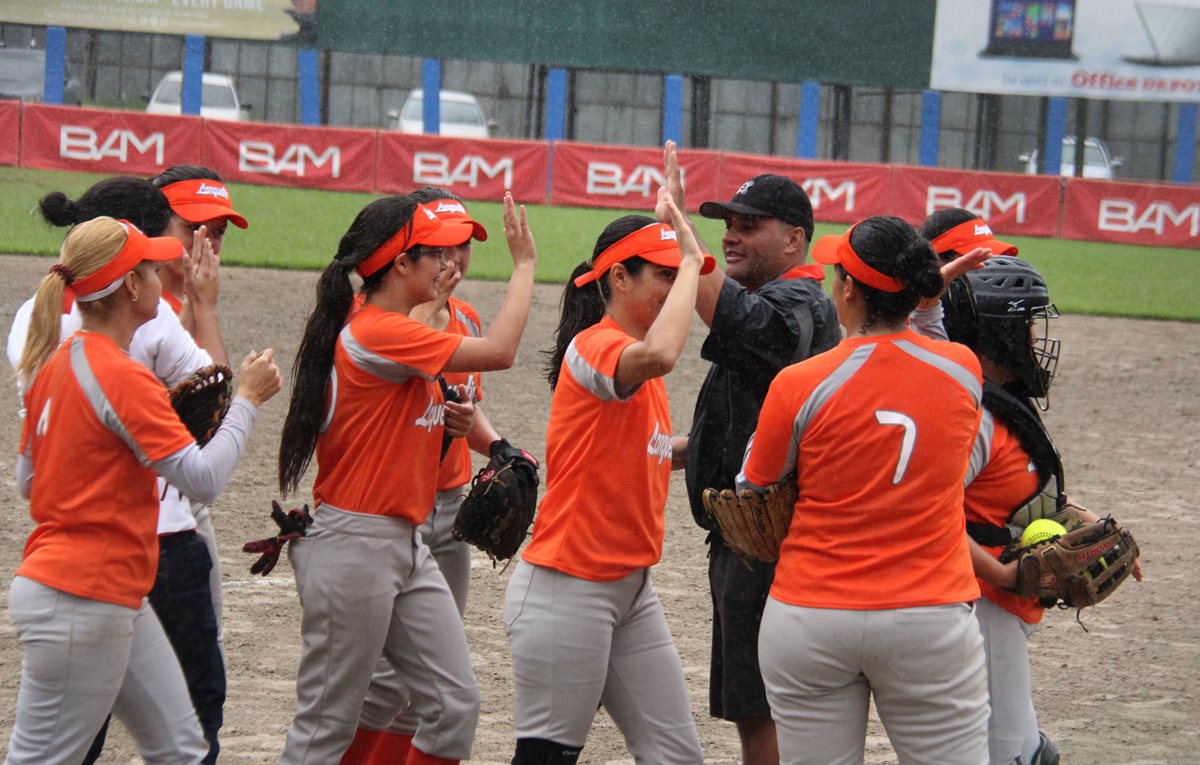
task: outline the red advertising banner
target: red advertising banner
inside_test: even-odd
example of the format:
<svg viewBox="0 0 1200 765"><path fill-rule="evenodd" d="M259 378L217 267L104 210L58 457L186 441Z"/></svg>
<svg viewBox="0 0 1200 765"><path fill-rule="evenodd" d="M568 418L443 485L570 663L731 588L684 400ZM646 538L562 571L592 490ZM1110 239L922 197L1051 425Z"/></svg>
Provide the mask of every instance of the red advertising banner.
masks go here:
<svg viewBox="0 0 1200 765"><path fill-rule="evenodd" d="M553 182L551 204L650 210L655 204L658 188L665 185L662 150L562 142L553 144ZM694 210L704 201L716 198L721 158L717 152L681 150L679 159L689 207Z"/></svg>
<svg viewBox="0 0 1200 765"><path fill-rule="evenodd" d="M387 193L405 193L429 185L447 188L465 199L499 201L506 191L511 191L516 202L545 202L550 150L546 142L453 138L380 131L379 138L377 189Z"/></svg>
<svg viewBox="0 0 1200 765"><path fill-rule="evenodd" d="M219 172L226 181L350 191L374 191L376 164L376 130L304 127L292 125L204 120L203 144L205 163Z"/></svg>
<svg viewBox="0 0 1200 765"><path fill-rule="evenodd" d="M889 208L889 170L888 166L841 162L820 162L740 154L724 154L719 193L715 198L728 200L744 182L760 174L771 173L786 176L801 184L809 196L813 205L815 220L827 222L853 222L868 216L886 213Z"/></svg>
<svg viewBox="0 0 1200 765"><path fill-rule="evenodd" d="M927 217L938 209L963 208L975 213L992 225L998 235L1054 236L1057 230L1061 181L1057 177L988 172L976 172L897 166L892 168L892 189L889 213L919 226Z"/></svg>
<svg viewBox="0 0 1200 765"><path fill-rule="evenodd" d="M21 105L20 101L0 100L0 165L17 165L19 160L20 128Z"/></svg>
<svg viewBox="0 0 1200 765"><path fill-rule="evenodd" d="M201 121L197 118L153 115L136 112L28 104L23 107L21 126L21 165L33 168L151 176L174 164L200 164Z"/></svg>
<svg viewBox="0 0 1200 765"><path fill-rule="evenodd" d="M1177 186L1123 183L1074 179L1068 179L1065 192L1062 237L1068 239L1189 248L1200 248L1200 188L1195 185Z"/></svg>

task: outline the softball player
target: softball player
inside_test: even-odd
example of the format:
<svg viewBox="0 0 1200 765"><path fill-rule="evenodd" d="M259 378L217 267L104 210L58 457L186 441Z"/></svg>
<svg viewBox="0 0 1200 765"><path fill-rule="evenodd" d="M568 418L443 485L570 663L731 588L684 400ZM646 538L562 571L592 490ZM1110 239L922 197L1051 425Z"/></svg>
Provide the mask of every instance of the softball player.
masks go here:
<svg viewBox="0 0 1200 765"><path fill-rule="evenodd" d="M676 454L663 376L673 368L686 342L700 273L713 270L712 257L704 257L683 215L664 188L658 198L658 223L642 216L627 216L611 223L599 237L591 260L577 267L563 296L562 313L547 375L554 392L547 432L547 488L528 544L508 585L503 616L513 658L516 750L514 765L576 763L599 705L604 706L622 732L636 763L699 763L703 761L679 659L648 571L661 557L669 473Z"/></svg>
<svg viewBox="0 0 1200 765"><path fill-rule="evenodd" d="M322 275L295 366L292 398L280 445L280 484L285 493L294 490L315 451L318 469L313 491L316 508L307 535L288 547L303 608L303 647L297 685L297 711L280 761L287 763L336 763L352 741L373 670L382 656L402 675L419 722L407 763L446 763L469 757L479 710L479 692L471 666L462 622L446 582L417 531L434 506L445 411L464 405L444 402L434 377L443 372L503 369L512 364L530 307L536 252L523 209L519 215L510 195L505 196L504 226L515 267L506 296L490 329L481 337L466 337L429 328L407 315L416 306L433 300L445 265L444 247L463 243L459 227L444 224L431 209L403 196L380 199L364 207L340 242L337 255ZM362 276L363 304L354 310L350 270Z"/></svg>
<svg viewBox="0 0 1200 765"><path fill-rule="evenodd" d="M216 362L223 363L224 352L217 317L216 306L219 288L219 278L216 272L225 235L230 223L242 229L248 228L247 219L233 209L229 190L216 171L200 166L181 165L171 167L151 179L151 183L162 190L171 205L172 215L164 233L180 240L188 251L192 251L197 232L207 240L212 249L211 274L204 274L207 278L197 281L180 260L165 269L164 297L179 316L182 324L197 341L210 352Z"/></svg>
<svg viewBox="0 0 1200 765"><path fill-rule="evenodd" d="M975 569L982 595L975 606L986 653L991 714L988 723L989 761L994 765L1056 765L1060 760L1054 743L1039 730L1032 695L1031 672L1027 640L1042 619L1044 609L1035 598L1021 598L1014 593L1016 564L1000 565L999 557L1030 520L1059 512L1067 505L1059 456L1036 411L1035 400L1047 398L1059 355L1059 341L1049 336L1049 321L1057 316L1044 278L1027 262L1013 257L995 259L951 287L945 299L945 326L950 339L968 345L979 357L985 376L983 416L967 475L965 507ZM1018 248L995 240L988 225L969 211L951 208L932 215L921 229L941 257L951 257L981 245L1015 256ZM1072 505L1083 520L1097 521L1096 515ZM1135 563L1134 576L1141 579L1141 567Z"/></svg>
<svg viewBox="0 0 1200 765"><path fill-rule="evenodd" d="M148 599L177 654L210 749L205 764L215 763L219 751L218 732L222 724L226 683L219 628L221 582L216 546L206 505L193 502L160 477L158 522L159 544L158 574ZM58 191L48 195L39 203L44 218L53 225L74 225L102 214L115 215L131 212L152 225L154 235L171 227L168 222L174 217L168 199L149 182L127 176L102 180L73 203ZM154 318L137 329L131 343L131 357L153 371L167 387L181 381L194 369L211 363L212 359L182 327L170 301L163 299ZM194 237L190 229L184 245L196 255L186 267L182 257L166 263L160 274L175 268L188 270L190 299L201 326L207 326L208 343L225 358L215 311L217 296L216 257L206 236ZM17 366L28 329L33 299L19 310L9 337L10 362ZM108 725L103 726L82 765L90 765L100 757ZM80 328L80 312L74 307L62 320L63 338ZM218 208L235 216L231 206Z"/></svg>
<svg viewBox="0 0 1200 765"><path fill-rule="evenodd" d="M237 396L217 435L201 450L168 405L161 383L144 367L127 356L136 329L157 315L161 287L156 274L162 262L178 257L182 246L173 238L148 238L129 223L101 217L76 226L64 241L60 260L40 284L18 370L28 383L16 479L36 524L10 591L9 611L24 651L15 725L5 763L80 763L110 709L122 720L146 763L198 763L208 751L176 659L146 598L153 582L157 555L155 472L194 495L212 501L232 474L260 406L282 385L270 353L248 357L239 370ZM73 297L82 315L82 329L60 344L60 318L64 297Z"/></svg>
<svg viewBox="0 0 1200 765"><path fill-rule="evenodd" d="M486 455L493 444L501 440L477 403L483 398L480 373L446 372L442 378L460 391L461 400L475 403L472 422L465 438L453 438L438 468L437 498L431 514L418 529L446 581L461 617L465 612L470 579L471 557L469 546L452 538L451 531L472 476L470 449ZM463 202L446 190L428 186L411 194L416 202L429 205L445 226L458 229L461 243L445 248L449 265L445 276L438 281L438 298L414 308L410 316L435 329L471 337L482 337L482 324L476 311L470 304L451 295L468 271L472 257L471 240L486 241L488 231L469 215ZM396 710L406 706L408 697L401 674L384 659L380 660L368 689L355 738L342 759L343 765L405 762L418 721L409 711L396 716Z"/></svg>
<svg viewBox="0 0 1200 765"><path fill-rule="evenodd" d="M924 339L905 325L919 298L937 295L943 284L933 252L909 224L891 216L862 220L841 237L824 237L813 247L815 261L837 266L831 293L847 337L835 349L782 370L770 387L737 486L762 491L795 475L799 491L789 535L783 543L759 637L759 656L783 763L843 764L863 761L868 707L871 696L901 763L929 762L977 765L985 761L988 706L982 642L971 604L978 596L964 526L962 481L980 417L981 376L978 362L966 347Z"/></svg>

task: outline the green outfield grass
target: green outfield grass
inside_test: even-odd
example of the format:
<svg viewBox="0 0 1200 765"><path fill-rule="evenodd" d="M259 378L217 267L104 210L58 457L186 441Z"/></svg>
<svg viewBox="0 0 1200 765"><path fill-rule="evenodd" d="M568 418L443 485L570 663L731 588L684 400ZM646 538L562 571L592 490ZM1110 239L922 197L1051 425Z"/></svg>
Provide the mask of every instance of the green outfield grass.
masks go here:
<svg viewBox="0 0 1200 765"><path fill-rule="evenodd" d="M1047 278L1056 304L1063 312L1200 321L1200 251L1016 237L1005 237L1021 247L1021 255L1036 265ZM360 208L374 197L366 194L235 184L231 187L236 208L252 222L248 231L231 228L221 257L224 263L282 268L319 269L329 262L340 237ZM43 194L57 189L74 198L103 176L2 167L0 175L0 252L55 255L64 232L47 226L33 208ZM575 265L589 256L596 237L606 224L625 212L617 210L529 206L529 217L539 249L538 280L562 284ZM501 229L502 206L498 203L470 202L471 213L492 233L487 243L477 243L470 276L483 279L506 279L511 269ZM703 237L717 251L724 224L695 217ZM838 233L846 227L819 223L817 234Z"/></svg>

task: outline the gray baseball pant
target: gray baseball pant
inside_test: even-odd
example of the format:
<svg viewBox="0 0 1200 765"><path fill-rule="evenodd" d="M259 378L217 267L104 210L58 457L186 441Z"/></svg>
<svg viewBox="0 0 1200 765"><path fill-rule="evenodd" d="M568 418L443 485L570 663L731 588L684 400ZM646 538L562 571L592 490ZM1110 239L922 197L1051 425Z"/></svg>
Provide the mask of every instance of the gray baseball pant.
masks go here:
<svg viewBox="0 0 1200 765"><path fill-rule="evenodd" d="M142 760L148 765L183 765L200 763L208 751L178 661L152 609L144 600L139 610L68 594L18 575L12 583L9 596L10 617L24 649L14 728L5 765L76 765L81 762L110 710L128 731Z"/></svg>
<svg viewBox="0 0 1200 765"><path fill-rule="evenodd" d="M448 586L460 616L465 614L470 581L471 555L469 544L453 540L451 533L458 511L467 490L466 486L439 492L434 508L424 523L418 528L422 542L427 545ZM403 676L381 656L364 700L360 726L370 730L386 730L391 733L411 735L416 732L419 721L416 715L408 708L409 696ZM404 710L397 716L396 709Z"/></svg>
<svg viewBox="0 0 1200 765"><path fill-rule="evenodd" d="M862 765L869 704L871 696L900 764L983 765L987 762L988 702L982 640L970 603L883 610L847 610L797 607L768 598L759 635L759 659L778 738L782 765Z"/></svg>
<svg viewBox="0 0 1200 765"><path fill-rule="evenodd" d="M288 731L281 762L288 765L336 763L353 739L372 674L381 656L401 674L420 722L412 746L429 755L460 760L469 758L479 713L480 693L471 665L463 626L449 589L415 526L399 518L357 513L323 505L316 512L306 535L288 546L303 610L302 625L303 644L297 683L297 713Z"/></svg>
<svg viewBox="0 0 1200 765"><path fill-rule="evenodd" d="M603 705L621 732L636 763L666 765L703 763L703 756L692 714L682 666L648 569L640 569L616 581L594 582L521 561L509 581L504 607L504 620L513 657L515 693L514 725L516 738L538 738L578 747L584 745L599 705Z"/></svg>

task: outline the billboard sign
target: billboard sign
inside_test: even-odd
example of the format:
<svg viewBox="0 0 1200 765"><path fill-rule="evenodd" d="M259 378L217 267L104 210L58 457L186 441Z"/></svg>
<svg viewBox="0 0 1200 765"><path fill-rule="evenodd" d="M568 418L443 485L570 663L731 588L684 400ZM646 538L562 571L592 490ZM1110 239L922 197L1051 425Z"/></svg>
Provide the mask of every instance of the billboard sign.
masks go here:
<svg viewBox="0 0 1200 765"><path fill-rule="evenodd" d="M937 0L930 86L936 90L1109 99L1195 102L1200 99L1200 0Z"/></svg>
<svg viewBox="0 0 1200 765"><path fill-rule="evenodd" d="M292 40L301 32L301 20L315 14L315 0L5 0L0 5L0 22L42 26L56 26L176 35L194 34L215 37L268 40ZM312 6L311 13L305 13L307 6Z"/></svg>

